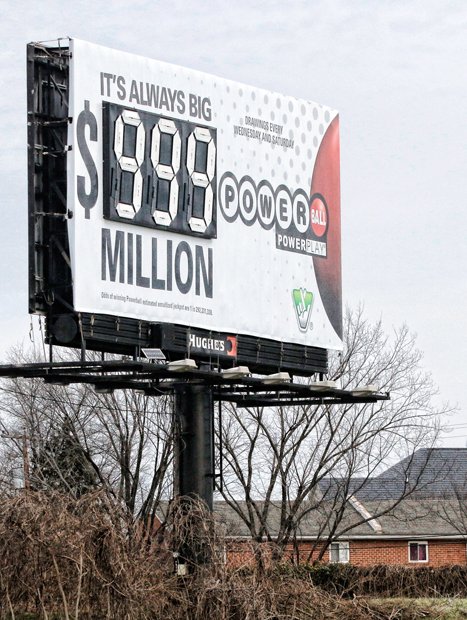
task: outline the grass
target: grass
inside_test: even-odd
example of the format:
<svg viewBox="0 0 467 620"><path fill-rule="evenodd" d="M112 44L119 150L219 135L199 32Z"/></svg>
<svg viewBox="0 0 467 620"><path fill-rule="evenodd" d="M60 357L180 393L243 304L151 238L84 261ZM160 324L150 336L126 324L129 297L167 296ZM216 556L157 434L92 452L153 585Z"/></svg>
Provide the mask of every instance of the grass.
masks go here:
<svg viewBox="0 0 467 620"><path fill-rule="evenodd" d="M420 618L443 620L467 620L467 599L463 598L420 598L416 599L408 598L390 598L380 599L372 598L367 600L369 608L382 614L387 614L387 617L396 620L410 620Z"/></svg>

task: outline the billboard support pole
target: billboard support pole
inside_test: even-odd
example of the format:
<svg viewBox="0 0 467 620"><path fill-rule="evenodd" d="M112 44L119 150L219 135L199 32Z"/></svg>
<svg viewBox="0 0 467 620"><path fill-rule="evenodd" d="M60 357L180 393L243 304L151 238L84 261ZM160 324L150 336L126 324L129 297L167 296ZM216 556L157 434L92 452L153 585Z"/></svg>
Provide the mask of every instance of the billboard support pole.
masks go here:
<svg viewBox="0 0 467 620"><path fill-rule="evenodd" d="M175 452L175 495L180 498L182 512L186 507L190 520L189 527L191 531L188 538L180 541L177 573L182 574L210 561L209 542L197 536L198 532L202 537L205 532L205 524L197 523L197 510L190 513L189 509L194 500L201 500L209 511L213 511L214 473L214 409L212 388L204 383L187 383L179 385L175 388L175 413L176 429Z"/></svg>

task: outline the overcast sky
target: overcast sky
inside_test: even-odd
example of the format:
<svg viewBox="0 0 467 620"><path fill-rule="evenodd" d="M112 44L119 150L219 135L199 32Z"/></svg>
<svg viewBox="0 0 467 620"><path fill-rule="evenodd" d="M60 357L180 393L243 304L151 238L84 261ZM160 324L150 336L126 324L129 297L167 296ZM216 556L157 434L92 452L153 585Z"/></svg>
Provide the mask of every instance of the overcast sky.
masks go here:
<svg viewBox="0 0 467 620"><path fill-rule="evenodd" d="M467 437L467 400L465 387L467 362L467 121L464 114L467 97L467 4L464 0L450 1L375 0L262 2L247 0L208 2L142 0L102 2L95 0L44 0L40 2L0 0L0 108L1 112L0 181L3 224L0 228L0 359L11 344L28 339L30 321L27 312L27 223L25 43L69 36L205 71L249 84L325 104L340 111L343 238L343 301L353 307L362 301L371 320L381 317L388 332L405 322L416 335L426 366L439 386L441 398L459 406L458 413L450 420L454 427L443 443L447 446L465 446Z"/></svg>

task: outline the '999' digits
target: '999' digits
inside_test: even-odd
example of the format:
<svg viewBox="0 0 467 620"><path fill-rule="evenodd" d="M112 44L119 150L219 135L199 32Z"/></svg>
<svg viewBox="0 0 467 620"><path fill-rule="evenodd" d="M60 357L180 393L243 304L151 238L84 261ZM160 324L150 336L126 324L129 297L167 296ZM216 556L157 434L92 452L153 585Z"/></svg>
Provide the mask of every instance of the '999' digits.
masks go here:
<svg viewBox="0 0 467 620"><path fill-rule="evenodd" d="M107 219L130 222L139 225L208 237L216 237L216 130L177 119L169 119L158 115L126 108L105 102L103 119L104 135L104 215Z"/></svg>

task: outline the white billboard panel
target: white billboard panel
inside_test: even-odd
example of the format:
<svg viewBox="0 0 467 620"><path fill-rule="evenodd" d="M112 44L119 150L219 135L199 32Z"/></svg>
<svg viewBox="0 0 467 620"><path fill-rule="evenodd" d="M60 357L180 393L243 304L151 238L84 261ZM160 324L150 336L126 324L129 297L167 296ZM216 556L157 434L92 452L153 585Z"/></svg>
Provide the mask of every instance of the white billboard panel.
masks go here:
<svg viewBox="0 0 467 620"><path fill-rule="evenodd" d="M70 117L68 165L68 204L73 216L68 223L73 280L74 309L83 312L110 314L154 322L165 322L339 350L342 336L341 305L339 153L338 114L327 107L149 59L74 40L70 44Z"/></svg>

